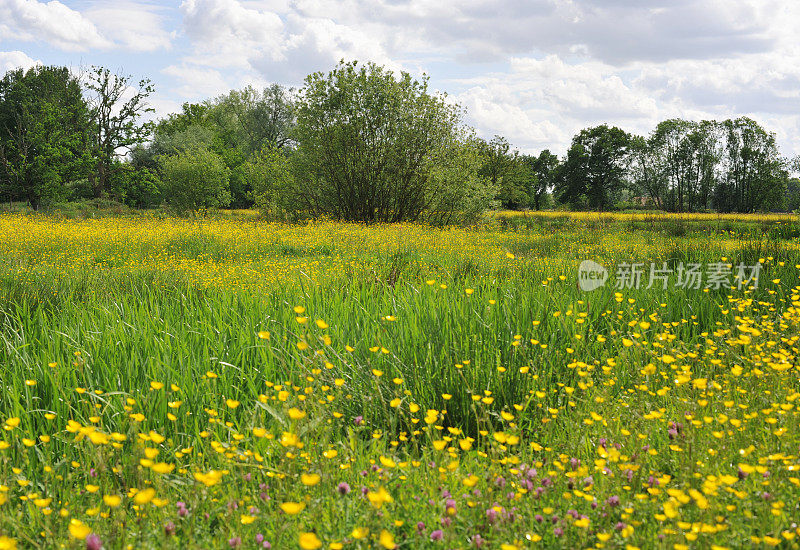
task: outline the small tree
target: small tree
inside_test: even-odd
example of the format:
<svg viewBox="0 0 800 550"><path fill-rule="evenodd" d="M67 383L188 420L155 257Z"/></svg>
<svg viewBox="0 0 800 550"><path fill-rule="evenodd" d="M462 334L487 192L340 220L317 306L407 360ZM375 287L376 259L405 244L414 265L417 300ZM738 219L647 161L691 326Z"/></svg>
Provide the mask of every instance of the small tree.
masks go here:
<svg viewBox="0 0 800 550"><path fill-rule="evenodd" d="M163 183L162 194L173 209L182 212L227 206L231 199L229 188L230 171L219 156L207 149L194 149L167 156L158 157Z"/></svg>
<svg viewBox="0 0 800 550"><path fill-rule="evenodd" d="M471 223L477 221L497 194L499 186L492 183L486 176L480 175L480 169L485 160L474 139L455 143L432 158L429 176L429 185L427 189L426 206L421 219L432 225L445 225Z"/></svg>
<svg viewBox="0 0 800 550"><path fill-rule="evenodd" d="M307 77L297 104L297 122L294 134L298 147L292 158L296 176L291 199L293 207L313 215L325 215L344 220L372 222L394 222L419 219L428 206L431 159L455 142L461 112L437 94L429 93L427 76L418 82L405 72L397 77L390 71L371 63L364 66L343 62L328 74L315 73Z"/></svg>
<svg viewBox="0 0 800 550"><path fill-rule="evenodd" d="M294 181L291 171L290 162L285 153L275 146L266 147L259 153L255 155L244 164L241 171L245 181L252 190L254 204L261 212L264 217L273 218L284 218L286 210L285 198Z"/></svg>

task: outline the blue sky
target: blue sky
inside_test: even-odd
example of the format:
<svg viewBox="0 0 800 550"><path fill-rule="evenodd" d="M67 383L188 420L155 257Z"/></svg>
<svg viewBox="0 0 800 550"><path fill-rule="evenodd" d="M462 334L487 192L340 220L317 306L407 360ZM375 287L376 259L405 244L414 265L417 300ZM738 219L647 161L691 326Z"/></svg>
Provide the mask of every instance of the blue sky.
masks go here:
<svg viewBox="0 0 800 550"><path fill-rule="evenodd" d="M775 133L785 156L800 154L800 42L796 37L800 3L794 0L263 0L185 0L181 2L0 0L0 70L40 63L68 65L76 70L98 64L138 77L150 77L157 88L151 102L160 116L179 109L184 101L198 101L250 84L261 87L273 82L298 86L309 72L329 69L340 59L372 60L417 75L427 71L433 85L466 108L467 120L484 138L500 133L523 152L536 152L547 147L562 155L573 134L585 126L606 122L646 135L658 121L673 117L700 119L751 116Z"/></svg>

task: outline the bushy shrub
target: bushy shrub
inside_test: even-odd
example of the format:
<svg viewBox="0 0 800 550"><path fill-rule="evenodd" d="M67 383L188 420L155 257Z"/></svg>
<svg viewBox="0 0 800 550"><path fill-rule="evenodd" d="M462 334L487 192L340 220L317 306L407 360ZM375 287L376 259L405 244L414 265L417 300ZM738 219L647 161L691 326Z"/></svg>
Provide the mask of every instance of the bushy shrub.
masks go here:
<svg viewBox="0 0 800 550"><path fill-rule="evenodd" d="M183 151L173 155L159 157L159 164L162 175L162 194L168 205L176 211L183 212L228 206L231 199L229 187L230 171L218 154L204 148Z"/></svg>

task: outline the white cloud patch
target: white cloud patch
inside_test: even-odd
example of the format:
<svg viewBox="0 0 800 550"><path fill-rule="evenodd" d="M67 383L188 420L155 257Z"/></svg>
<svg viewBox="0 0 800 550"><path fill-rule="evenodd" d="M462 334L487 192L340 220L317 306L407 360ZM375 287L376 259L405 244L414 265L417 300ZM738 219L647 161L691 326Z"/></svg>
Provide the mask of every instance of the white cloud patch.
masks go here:
<svg viewBox="0 0 800 550"><path fill-rule="evenodd" d="M84 51L96 48L106 48L111 46L111 42L102 36L94 24L77 11L56 0L45 3L34 0L4 0L0 5L0 38L28 41L43 41L63 50L74 51Z"/></svg>
<svg viewBox="0 0 800 550"><path fill-rule="evenodd" d="M85 16L99 28L105 30L108 36L113 36L114 42L125 49L138 52L150 52L169 49L171 45L171 33L165 28L162 14L163 9L156 5L127 1L116 1L114 2L102 2L94 4L84 12Z"/></svg>
<svg viewBox="0 0 800 550"><path fill-rule="evenodd" d="M27 70L33 66L41 64L41 62L33 59L26 54L20 51L8 51L4 52L0 52L0 71L4 72L20 68Z"/></svg>
<svg viewBox="0 0 800 550"><path fill-rule="evenodd" d="M486 137L500 133L525 152L546 148L563 153L574 133L587 126L606 122L639 133L648 133L658 121L671 117L723 119L747 114L775 132L786 155L800 153L800 47L797 37L800 3L795 0L437 0L185 0L177 7L149 0L102 1L98 0L0 0L0 42L7 51L0 63L32 64L23 46L9 41L46 43L59 50L119 52L119 66L126 66L125 52L152 52L147 59L157 84L159 105L177 105L182 101L198 101L250 83L260 86L272 81L297 86L309 72L331 69L341 59L371 61L417 74L430 73L432 87L446 91L468 109L468 120ZM73 64L87 63L83 53Z"/></svg>
<svg viewBox="0 0 800 550"><path fill-rule="evenodd" d="M163 10L156 4L130 1L108 2L97 1L89 3L84 11L78 11L57 0L42 2L35 0L3 0L0 4L0 40L16 40L26 42L43 42L63 51L77 51L108 50L119 48L126 50L150 52L170 47L171 40L170 33L164 28L162 18L158 13Z"/></svg>

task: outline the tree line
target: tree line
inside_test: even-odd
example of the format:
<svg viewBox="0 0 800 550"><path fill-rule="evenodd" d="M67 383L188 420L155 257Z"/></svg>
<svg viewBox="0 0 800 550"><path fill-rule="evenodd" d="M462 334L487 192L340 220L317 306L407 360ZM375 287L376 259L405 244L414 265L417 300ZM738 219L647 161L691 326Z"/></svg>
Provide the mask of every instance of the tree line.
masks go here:
<svg viewBox="0 0 800 550"><path fill-rule="evenodd" d="M790 177L792 163L780 155L774 136L749 118L699 122L676 119L661 122L649 136L638 136L604 124L579 131L563 158L545 149L537 155L521 154L502 136L482 140L464 122L464 112L444 95L430 90L427 77L415 79L405 72L398 75L378 65L340 62L332 71L309 74L299 91L275 84L260 91L250 86L200 103L185 103L181 111L154 121L148 119L152 83L97 67L76 76L68 68L39 66L8 71L0 81L0 201L29 203L33 210L72 200L109 198L136 208L164 206L182 211L221 207L257 207L267 216L283 219L326 216L349 221L386 222L417 220L442 225L476 219L487 208L534 209L554 208L589 209L650 208L678 212L708 211L745 212L800 208L800 181Z"/></svg>

